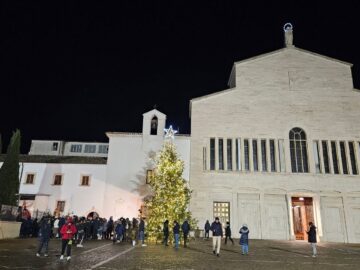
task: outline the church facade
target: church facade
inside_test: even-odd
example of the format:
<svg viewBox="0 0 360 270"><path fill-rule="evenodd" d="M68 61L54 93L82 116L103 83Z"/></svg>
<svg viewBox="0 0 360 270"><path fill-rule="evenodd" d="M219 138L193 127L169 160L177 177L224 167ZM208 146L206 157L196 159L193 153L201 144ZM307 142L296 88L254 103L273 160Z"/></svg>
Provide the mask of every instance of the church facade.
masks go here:
<svg viewBox="0 0 360 270"><path fill-rule="evenodd" d="M319 240L333 242L360 243L360 90L354 89L350 64L297 48L293 45L292 28L285 28L285 48L266 54L234 63L229 82L229 89L190 100L191 135L177 135L174 140L180 156L185 162L184 178L189 181L192 194L190 209L200 228L205 222L219 216L222 222L229 221L233 232L237 232L243 223L248 225L253 239L307 240L306 230L308 222L314 222L318 229ZM24 163L24 172L20 188L23 198L33 198L37 209L53 211L60 207L63 213L73 213L84 216L94 211L103 217L138 216L141 211L142 200L148 193L147 179L152 175L154 167L151 159L163 147L166 116L155 109L143 115L143 133L108 132L109 143L81 147L59 142L65 150L54 149L54 141L35 146L33 160ZM34 161L41 153L46 148L47 161ZM51 156L62 155L53 165ZM87 147L88 151L82 154L81 150ZM68 159L65 155L77 157Z"/></svg>
<svg viewBox="0 0 360 270"><path fill-rule="evenodd" d="M193 193L191 204L192 214L203 224L209 217L220 216L223 221L229 220L236 233L243 223L248 224L253 239L290 239L307 240L306 230L309 221L317 224L320 241L360 243L360 179L359 175L360 145L360 91L353 88L351 65L346 63L297 48L292 43L292 29L285 31L287 41L286 48L239 62L234 63L229 82L230 89L191 100L190 104L191 116L191 144L190 183Z"/></svg>

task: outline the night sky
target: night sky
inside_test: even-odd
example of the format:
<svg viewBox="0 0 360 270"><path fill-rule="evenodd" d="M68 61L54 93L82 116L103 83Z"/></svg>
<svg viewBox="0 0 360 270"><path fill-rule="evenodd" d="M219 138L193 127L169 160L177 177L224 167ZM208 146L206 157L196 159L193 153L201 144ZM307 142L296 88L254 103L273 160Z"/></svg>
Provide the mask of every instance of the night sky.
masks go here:
<svg viewBox="0 0 360 270"><path fill-rule="evenodd" d="M294 42L295 46L354 64L353 73L355 87L360 89L360 15L360 1L336 1L336 5L328 1L277 1L276 5L268 1L225 1L128 1L80 1L2 1L0 13L0 64L1 68L0 87L0 132L6 145L13 130L19 128L22 133L22 153L28 153L31 139L50 139L92 141L107 141L105 131L141 132L143 113L152 109L156 103L158 109L167 115L167 123L179 128L181 133L190 133L189 99L226 89L233 62L282 48L284 43L282 26L287 22L294 24Z"/></svg>

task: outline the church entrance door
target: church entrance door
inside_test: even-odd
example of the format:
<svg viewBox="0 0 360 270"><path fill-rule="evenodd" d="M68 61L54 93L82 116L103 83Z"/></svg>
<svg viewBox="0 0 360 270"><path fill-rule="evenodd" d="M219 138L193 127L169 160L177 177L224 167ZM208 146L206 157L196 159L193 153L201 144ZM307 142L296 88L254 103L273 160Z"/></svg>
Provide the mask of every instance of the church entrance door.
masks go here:
<svg viewBox="0 0 360 270"><path fill-rule="evenodd" d="M293 221L294 233L297 241L298 240L306 240L308 239L306 231L307 231L309 221L310 222L314 222L313 203L313 199L310 197L292 197L292 203Z"/></svg>

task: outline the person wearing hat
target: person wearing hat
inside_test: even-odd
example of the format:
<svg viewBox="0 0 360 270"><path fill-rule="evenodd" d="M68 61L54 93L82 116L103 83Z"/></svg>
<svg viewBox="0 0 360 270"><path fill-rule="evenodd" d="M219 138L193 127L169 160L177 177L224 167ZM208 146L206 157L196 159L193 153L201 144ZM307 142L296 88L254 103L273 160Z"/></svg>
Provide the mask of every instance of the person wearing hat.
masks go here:
<svg viewBox="0 0 360 270"><path fill-rule="evenodd" d="M74 236L77 231L75 224L73 222L71 217L68 217L66 224L65 224L62 226L60 231L62 236L62 247L60 260L63 260L64 258L64 254L66 248L67 254L67 260L68 262L71 258L71 250L72 240Z"/></svg>
<svg viewBox="0 0 360 270"><path fill-rule="evenodd" d="M248 255L248 242L249 228L248 230L247 224L243 224L239 232L241 235L240 240L240 244L242 247L242 255Z"/></svg>
<svg viewBox="0 0 360 270"><path fill-rule="evenodd" d="M211 232L212 230L213 246L213 254L215 254L219 257L221 242L221 240L223 236L223 231L222 226L220 222L218 217L216 217L210 228Z"/></svg>

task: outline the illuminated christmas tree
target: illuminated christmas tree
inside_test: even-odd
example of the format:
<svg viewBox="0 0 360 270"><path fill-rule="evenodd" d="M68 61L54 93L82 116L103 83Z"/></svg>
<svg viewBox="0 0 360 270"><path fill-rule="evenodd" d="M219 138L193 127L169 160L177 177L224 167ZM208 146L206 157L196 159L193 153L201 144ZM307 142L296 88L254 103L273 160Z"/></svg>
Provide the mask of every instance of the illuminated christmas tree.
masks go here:
<svg viewBox="0 0 360 270"><path fill-rule="evenodd" d="M171 138L165 141L163 148L156 157L155 164L155 170L154 175L149 183L152 190L152 196L145 203L148 215L147 220L147 229L150 240L161 239L162 235L163 224L165 220L169 220L170 239L172 232L172 226L175 219L180 225L183 221L188 220L190 224L195 224L188 209L191 191L188 187L188 183L182 176L184 169L184 162L179 157L176 151L176 147L173 143L173 133ZM169 132L167 132L168 137Z"/></svg>

